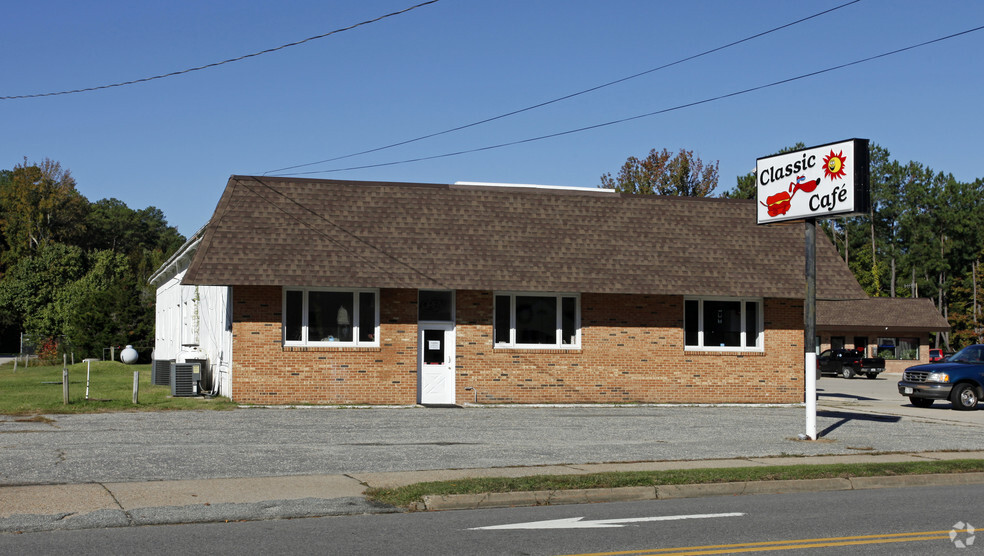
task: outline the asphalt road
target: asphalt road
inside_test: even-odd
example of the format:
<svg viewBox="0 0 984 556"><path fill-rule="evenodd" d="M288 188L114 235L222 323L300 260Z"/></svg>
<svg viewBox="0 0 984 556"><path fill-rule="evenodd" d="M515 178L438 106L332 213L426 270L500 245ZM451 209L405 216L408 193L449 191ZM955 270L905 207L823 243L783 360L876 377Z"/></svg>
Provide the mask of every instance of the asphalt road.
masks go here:
<svg viewBox="0 0 984 556"><path fill-rule="evenodd" d="M983 485L718 497L619 503L484 509L461 512L429 512L266 521L228 522L160 527L133 527L0 535L0 551L5 554L94 555L125 552L149 555L182 553L249 554L501 555L506 554L711 554L755 552L838 555L907 555L981 553L965 526L983 527L984 517L977 501L984 492Z"/></svg>
<svg viewBox="0 0 984 556"><path fill-rule="evenodd" d="M864 453L882 451L979 450L984 429L984 412L955 412L942 405L928 409L913 408L895 389L896 375L875 380L824 378L819 383L818 441L799 441L797 435L805 431L805 410L801 407L706 407L684 406L622 407L517 407L326 409L245 409L222 411L51 415L46 422L0 415L0 485L16 485L196 479L518 466L582 463Z"/></svg>

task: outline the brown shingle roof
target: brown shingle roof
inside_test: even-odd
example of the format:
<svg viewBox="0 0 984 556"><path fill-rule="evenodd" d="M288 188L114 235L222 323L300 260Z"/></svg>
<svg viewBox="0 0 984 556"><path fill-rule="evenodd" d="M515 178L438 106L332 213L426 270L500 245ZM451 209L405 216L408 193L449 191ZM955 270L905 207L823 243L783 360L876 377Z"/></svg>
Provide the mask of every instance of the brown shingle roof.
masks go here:
<svg viewBox="0 0 984 556"><path fill-rule="evenodd" d="M386 183L231 176L183 282L190 284L429 288L472 290L556 291L635 294L678 294L802 298L805 293L803 225L757 226L754 201L613 194L595 190L574 191L525 188ZM865 294L823 234L817 234L818 298L860 298Z"/></svg>
<svg viewBox="0 0 984 556"><path fill-rule="evenodd" d="M848 329L860 331L879 331L889 329L897 331L945 331L950 329L949 324L929 298L866 298L851 301L831 300L819 301L817 305L817 328L822 329Z"/></svg>

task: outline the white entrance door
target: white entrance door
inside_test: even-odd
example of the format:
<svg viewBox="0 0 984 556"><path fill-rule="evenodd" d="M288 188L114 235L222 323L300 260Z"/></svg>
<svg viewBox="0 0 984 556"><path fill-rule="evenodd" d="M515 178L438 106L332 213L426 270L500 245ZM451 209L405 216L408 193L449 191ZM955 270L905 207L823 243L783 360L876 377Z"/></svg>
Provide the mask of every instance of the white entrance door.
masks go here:
<svg viewBox="0 0 984 556"><path fill-rule="evenodd" d="M455 378L454 325L450 323L441 324L420 324L418 331L418 402L424 405L450 405L455 403Z"/></svg>

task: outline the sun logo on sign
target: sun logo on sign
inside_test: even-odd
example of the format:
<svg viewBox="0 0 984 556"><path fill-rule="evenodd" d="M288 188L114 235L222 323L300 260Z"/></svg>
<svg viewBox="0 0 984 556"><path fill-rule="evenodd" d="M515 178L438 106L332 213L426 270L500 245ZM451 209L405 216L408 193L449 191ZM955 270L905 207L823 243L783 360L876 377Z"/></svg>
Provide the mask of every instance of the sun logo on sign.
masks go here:
<svg viewBox="0 0 984 556"><path fill-rule="evenodd" d="M824 172L826 177L830 179L843 178L846 174L845 164L846 158L841 150L836 156L831 149L829 156L828 154L824 159Z"/></svg>

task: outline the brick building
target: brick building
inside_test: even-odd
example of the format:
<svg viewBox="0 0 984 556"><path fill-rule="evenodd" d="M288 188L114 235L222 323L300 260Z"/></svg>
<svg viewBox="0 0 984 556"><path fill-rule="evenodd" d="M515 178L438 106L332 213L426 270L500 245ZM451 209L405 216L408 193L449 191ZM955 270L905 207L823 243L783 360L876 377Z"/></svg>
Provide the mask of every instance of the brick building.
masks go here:
<svg viewBox="0 0 984 556"><path fill-rule="evenodd" d="M910 366L930 362L931 333L948 331L950 326L931 300L924 298L869 298L854 300L828 300L817 302L817 331L819 336L818 347L822 349L851 348L863 350L866 355L871 357L880 356L886 359L886 371L900 373Z"/></svg>
<svg viewBox="0 0 984 556"><path fill-rule="evenodd" d="M228 287L228 324L231 350L223 394L245 403L302 404L396 404L660 402L683 403L795 403L803 401L804 230L802 225L758 226L752 201L617 194L608 190L479 184L436 185L232 176L208 225L188 243L188 263L165 276L178 276L185 287ZM818 299L847 300L867 297L822 233L817 243Z"/></svg>

